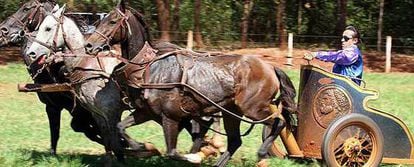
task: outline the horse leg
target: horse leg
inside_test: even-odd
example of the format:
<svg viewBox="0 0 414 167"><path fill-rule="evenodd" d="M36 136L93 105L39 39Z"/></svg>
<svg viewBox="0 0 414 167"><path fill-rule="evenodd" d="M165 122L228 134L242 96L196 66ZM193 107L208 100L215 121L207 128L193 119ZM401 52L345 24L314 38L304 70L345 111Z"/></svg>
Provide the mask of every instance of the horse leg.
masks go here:
<svg viewBox="0 0 414 167"><path fill-rule="evenodd" d="M202 122L203 126L200 126L199 131L198 133L192 133L193 144L189 154L184 155L184 157L186 157L189 162L197 164L201 163L202 160L207 157L212 155L216 155L217 150L213 146L207 145L206 146L207 142L204 140L207 132L208 132L210 126L213 124L214 120L212 119L206 121L202 119L199 120ZM194 126L194 122L193 124L188 123L186 124ZM188 131L193 130L190 126L191 129L187 129Z"/></svg>
<svg viewBox="0 0 414 167"><path fill-rule="evenodd" d="M162 125L164 133L164 137L166 142L167 150L167 156L172 159L179 160L186 160L186 158L180 155L179 154L176 149L178 135L179 129L179 122L170 118L163 114L162 115Z"/></svg>
<svg viewBox="0 0 414 167"><path fill-rule="evenodd" d="M220 167L224 167L238 148L241 146L242 142L240 134L240 120L236 119L229 115L225 114L223 114L223 118L224 128L227 135L227 150L221 155L219 159L214 166Z"/></svg>
<svg viewBox="0 0 414 167"><path fill-rule="evenodd" d="M143 144L137 142L128 135L125 131L126 128L139 124L139 123L136 122L133 115L130 115L117 124L117 127L121 136L126 140L130 148L131 146L132 150L142 150L143 148Z"/></svg>
<svg viewBox="0 0 414 167"><path fill-rule="evenodd" d="M149 143L140 143L136 141L132 138L126 133L125 129L132 126L143 123L149 120L151 120L151 118L148 113L139 112L135 111L130 115L117 124L117 127L121 136L125 139L131 150L126 150L124 151L131 152L134 156L143 157L148 157L156 155L161 155L161 154L157 148L155 148L153 144Z"/></svg>
<svg viewBox="0 0 414 167"><path fill-rule="evenodd" d="M222 153L226 150L225 145L223 141L223 139L221 135L222 134L214 133L211 139L211 143L214 147L218 149L220 153ZM214 130L219 132L221 131L220 122L220 118L213 118L214 122L213 123L213 128Z"/></svg>
<svg viewBox="0 0 414 167"><path fill-rule="evenodd" d="M102 137L99 135L101 134L99 128L96 123L93 119L90 113L87 112L90 112L80 108L76 108L73 112L72 116L73 116L71 123L71 125L72 129L76 132L83 132L87 138L88 137L91 140L103 145L104 145Z"/></svg>
<svg viewBox="0 0 414 167"><path fill-rule="evenodd" d="M196 120L188 121L184 121L186 122L184 127L185 127L188 132L190 133L192 138L193 144L190 150L190 153L197 153L204 144L206 144L204 138L209 129L208 127L210 127L213 122L213 120L212 119L207 121L205 121L201 119L201 124L204 124L200 126L198 122L194 123L195 121ZM194 126L199 126L198 131L196 132L193 130Z"/></svg>
<svg viewBox="0 0 414 167"><path fill-rule="evenodd" d="M273 125L271 125L272 127L272 129L270 133L266 138L262 144L259 150L258 151L258 155L259 161L263 159L265 159L268 154L268 152L269 148L274 141L280 133L285 126L285 124L283 120L279 118L276 118L274 121ZM265 125L268 126L270 125Z"/></svg>
<svg viewBox="0 0 414 167"><path fill-rule="evenodd" d="M56 155L57 141L58 143L60 127L61 112L63 108L59 108L55 106L50 105L46 105L46 110L49 122L50 133L51 137L51 147L50 152L52 155Z"/></svg>

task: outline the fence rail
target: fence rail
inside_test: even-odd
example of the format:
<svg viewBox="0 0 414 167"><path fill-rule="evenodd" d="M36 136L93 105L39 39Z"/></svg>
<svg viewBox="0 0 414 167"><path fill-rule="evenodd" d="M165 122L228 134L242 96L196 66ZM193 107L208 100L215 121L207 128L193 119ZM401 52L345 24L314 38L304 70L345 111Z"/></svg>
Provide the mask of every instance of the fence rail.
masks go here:
<svg viewBox="0 0 414 167"><path fill-rule="evenodd" d="M296 48L302 48L317 47L325 49L334 49L340 44L341 36L323 35L315 35L293 34L293 41ZM206 44L208 49L234 48L235 49L241 48L241 43L240 41L241 33L229 32L227 33L218 33L214 34L215 37L212 37L213 35L208 33L202 33L204 39L203 40L204 44ZM249 39L248 42L248 48L263 47L279 47L278 44L279 38L277 34L248 34ZM396 53L414 54L414 38L392 38L392 51ZM187 47L188 37L188 32L169 31L173 38L171 42L173 42ZM362 37L362 42L361 47L365 49L373 50L377 50L377 37ZM386 37L381 38L381 50L385 52L386 46ZM161 32L161 31L152 31L151 34L156 40ZM282 37L288 39L288 36L284 36Z"/></svg>
<svg viewBox="0 0 414 167"><path fill-rule="evenodd" d="M296 48L298 46L307 46L300 40L306 41L308 41L303 38L307 38L324 39L322 40L318 40L316 44L321 44L320 42L323 41L336 39L336 40L340 39L340 37L334 36L324 36L302 35L298 35L294 36L293 33L289 33L287 37L288 47L286 55L287 55L287 60L286 64L290 67L293 63L293 49L295 44ZM386 42L382 42L383 46L381 47L385 48L385 53L386 57L385 62L385 72L389 73L391 70L391 59L392 49L400 48L406 49L410 49L414 50L414 46L396 46L392 43L397 42L402 39L404 38L397 38L397 40L392 38L391 36L386 36L385 41ZM193 32L189 31L186 39L187 43L186 48L188 49L192 49L193 45ZM376 47L376 45L364 45L365 49L368 46L373 46L372 48ZM259 42L253 42L249 41L250 45L252 43L256 44ZM271 47L276 47L277 45L275 44ZM323 42L322 45L327 43ZM328 46L324 46L329 48L331 48ZM217 41L215 42L219 42L221 41ZM231 44L235 44L234 42ZM262 43L264 42L260 42L258 43ZM251 47L251 45L248 46Z"/></svg>

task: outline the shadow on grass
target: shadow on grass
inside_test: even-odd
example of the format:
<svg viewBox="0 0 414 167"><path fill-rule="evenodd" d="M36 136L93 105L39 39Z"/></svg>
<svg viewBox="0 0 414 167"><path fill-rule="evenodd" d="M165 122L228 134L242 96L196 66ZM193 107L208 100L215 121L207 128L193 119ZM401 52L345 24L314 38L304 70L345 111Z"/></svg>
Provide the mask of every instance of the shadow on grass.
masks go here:
<svg viewBox="0 0 414 167"><path fill-rule="evenodd" d="M21 162L16 162L16 164L30 164L30 166L78 166L99 167L107 165L110 161L103 155L97 155L81 153L59 153L55 157L46 151L31 150L25 149L21 149L14 152L21 157L17 160ZM112 156L112 166L119 167L129 166L148 167L182 167L205 166L212 166L215 161L211 159L207 160L201 165L195 165L185 161L178 161L169 159L165 157L159 156L155 156L147 158L141 158L127 157L124 163L119 162Z"/></svg>

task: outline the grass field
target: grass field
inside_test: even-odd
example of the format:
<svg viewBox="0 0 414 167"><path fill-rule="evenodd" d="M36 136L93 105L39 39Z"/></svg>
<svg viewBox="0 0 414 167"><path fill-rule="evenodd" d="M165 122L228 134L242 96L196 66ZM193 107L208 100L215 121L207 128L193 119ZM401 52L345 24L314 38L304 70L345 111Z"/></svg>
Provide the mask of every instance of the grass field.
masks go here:
<svg viewBox="0 0 414 167"><path fill-rule="evenodd" d="M82 166L102 166L103 160L101 155L104 151L102 146L88 140L83 134L73 132L70 127L70 116L67 111L63 111L61 126L61 137L58 146L58 156L54 157L50 156L48 151L49 147L49 132L47 118L43 105L37 98L36 93L17 93L17 83L29 83L31 80L25 69L24 65L18 64L10 64L6 66L0 66L0 166L61 166L65 167ZM368 88L379 90L381 96L378 100L370 102L369 105L382 110L394 114L400 118L407 124L411 131L414 131L414 86L414 74L402 73L384 74L368 73L363 76L368 84ZM235 155L228 166L254 166L256 159L256 152L261 142L261 126L256 126L252 133L248 136L243 138L243 145ZM165 151L165 144L160 126L152 122L147 123L131 128L127 131L138 141L148 141L154 143L161 151ZM170 160L163 157L154 157L146 159L128 158L125 164L119 164L115 163L116 166L166 166L170 167L175 166L192 166L190 164ZM272 159L270 162L272 166L319 166L318 162L314 160L299 161ZM189 136L185 131L180 136L178 145L181 152L185 153L189 148L191 144ZM299 80L299 71L291 70L287 72L297 87ZM203 163L202 166L211 166L216 160L212 158ZM245 123L242 130L246 130L248 126Z"/></svg>

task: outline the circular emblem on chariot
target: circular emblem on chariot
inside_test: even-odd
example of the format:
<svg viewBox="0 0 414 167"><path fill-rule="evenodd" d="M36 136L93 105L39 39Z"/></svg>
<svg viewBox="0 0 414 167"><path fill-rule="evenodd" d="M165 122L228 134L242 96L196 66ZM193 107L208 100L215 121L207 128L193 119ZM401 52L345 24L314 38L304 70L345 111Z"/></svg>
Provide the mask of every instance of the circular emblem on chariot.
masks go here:
<svg viewBox="0 0 414 167"><path fill-rule="evenodd" d="M314 118L318 124L322 127L326 129L333 120L337 118L347 114L351 112L352 108L351 100L345 89L336 85L329 85L324 87L323 87L318 91L314 97L313 102L313 114Z"/></svg>

